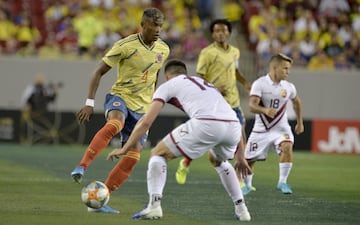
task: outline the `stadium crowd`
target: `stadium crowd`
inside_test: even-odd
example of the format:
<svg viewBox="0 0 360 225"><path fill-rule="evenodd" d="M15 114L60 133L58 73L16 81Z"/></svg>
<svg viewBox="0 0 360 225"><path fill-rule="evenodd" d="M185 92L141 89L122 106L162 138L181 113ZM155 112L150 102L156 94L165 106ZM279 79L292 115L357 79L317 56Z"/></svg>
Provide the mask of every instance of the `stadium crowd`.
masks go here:
<svg viewBox="0 0 360 225"><path fill-rule="evenodd" d="M267 61L273 53L282 52L293 58L296 66L302 66L312 70L348 70L354 68L360 68L360 9L359 0L266 0L262 1L247 1L243 24L247 25L247 39L252 49L256 52L260 66Z"/></svg>
<svg viewBox="0 0 360 225"><path fill-rule="evenodd" d="M63 58L72 59L79 58L88 59L100 57L111 46L113 42L134 32L138 32L140 28L138 24L143 9L152 6L159 7L164 13L166 18L162 39L168 43L171 49L170 58L181 58L188 61L196 60L200 50L209 43L208 23L215 17L214 12L215 0L110 0L42 0L40 4L30 4L32 0L0 0L0 55L36 56L40 58ZM347 70L360 67L360 0L221 0L221 13L232 22L236 32L232 35L245 35L247 49L241 51L249 50L255 54L259 68L263 67L268 61L270 56L277 52L282 52L294 59L295 65L314 70L328 69L333 70Z"/></svg>

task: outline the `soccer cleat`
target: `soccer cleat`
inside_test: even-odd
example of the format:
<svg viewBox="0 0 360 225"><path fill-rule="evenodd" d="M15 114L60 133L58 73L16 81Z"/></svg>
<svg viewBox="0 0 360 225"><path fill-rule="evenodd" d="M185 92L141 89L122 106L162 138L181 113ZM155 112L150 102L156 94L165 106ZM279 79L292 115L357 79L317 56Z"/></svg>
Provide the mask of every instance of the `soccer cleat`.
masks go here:
<svg viewBox="0 0 360 225"><path fill-rule="evenodd" d="M74 181L78 183L81 183L83 177L85 172L85 168L82 166L76 166L74 170L71 172L71 176Z"/></svg>
<svg viewBox="0 0 360 225"><path fill-rule="evenodd" d="M285 183L278 183L277 188L279 190L283 193L286 194L292 194L292 191L289 185Z"/></svg>
<svg viewBox="0 0 360 225"><path fill-rule="evenodd" d="M239 180L240 188L244 189L242 188L245 187L245 183L242 179L240 182ZM251 189L251 191L256 191L256 187L252 186Z"/></svg>
<svg viewBox="0 0 360 225"><path fill-rule="evenodd" d="M183 161L186 159L182 159L179 164L179 166L176 172L176 180L178 184L183 184L185 183L187 178L187 174L189 173L189 167L185 167L183 163Z"/></svg>
<svg viewBox="0 0 360 225"><path fill-rule="evenodd" d="M250 213L249 213L246 205L243 202L237 205L235 205L235 217L237 220L244 221L250 221L251 219Z"/></svg>
<svg viewBox="0 0 360 225"><path fill-rule="evenodd" d="M244 196L248 194L252 191L252 188L247 186L245 186L241 188L242 192Z"/></svg>
<svg viewBox="0 0 360 225"><path fill-rule="evenodd" d="M163 214L161 206L160 205L156 207L148 206L147 206L141 210L141 211L137 213L132 216L132 219L152 220L156 220L162 218Z"/></svg>
<svg viewBox="0 0 360 225"><path fill-rule="evenodd" d="M96 209L88 207L88 212L104 213L115 214L119 214L120 212L120 211L113 209L110 207L106 205L98 209Z"/></svg>

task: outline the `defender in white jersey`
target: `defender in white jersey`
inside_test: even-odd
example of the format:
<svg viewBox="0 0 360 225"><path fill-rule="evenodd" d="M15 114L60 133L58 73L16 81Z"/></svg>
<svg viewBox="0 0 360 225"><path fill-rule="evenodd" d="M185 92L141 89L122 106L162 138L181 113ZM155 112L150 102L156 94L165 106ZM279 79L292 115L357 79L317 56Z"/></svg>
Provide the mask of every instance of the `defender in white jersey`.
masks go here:
<svg viewBox="0 0 360 225"><path fill-rule="evenodd" d="M186 67L183 62L176 60L171 60L165 66L165 76L168 81L161 85L156 91L153 97L153 101L148 111L144 116L137 124L126 144L121 149L117 149L108 154L108 159L112 159L117 156L126 154L131 148L132 144L137 142L141 137L151 126L165 103L170 103L184 111L191 119L176 128L163 138L151 152L151 157L148 164L147 178L149 198L149 203L147 207L134 215L132 219L160 219L163 215L161 205L160 205L164 187L166 182L167 165L167 161L183 156L190 159L197 159L209 151L209 158L218 173L225 188L234 203L236 218L242 221L249 221L251 217L245 204L242 192L238 183L237 176L235 169L239 170L244 175L251 172L250 168L241 151L235 155L237 149L241 138L241 126L235 113L230 106L214 86L199 77L187 75ZM227 161L235 156L238 163L233 166Z"/></svg>
<svg viewBox="0 0 360 225"><path fill-rule="evenodd" d="M254 126L250 135L248 141L245 151L245 156L253 170L256 161L266 160L269 149L275 149L280 156L279 169L280 170L277 188L285 194L291 194L292 190L286 182L292 167L293 157L293 149L294 137L290 125L289 125L286 111L289 100L292 101L294 110L297 117L297 124L295 128L296 135L302 133L304 130L302 115L302 105L294 84L285 80L288 76L293 60L280 53L272 56L270 63L270 70L268 74L257 79L252 85L250 93L249 105L250 111L256 114ZM251 191L253 174L250 174L245 177L245 185L242 189L245 195Z"/></svg>

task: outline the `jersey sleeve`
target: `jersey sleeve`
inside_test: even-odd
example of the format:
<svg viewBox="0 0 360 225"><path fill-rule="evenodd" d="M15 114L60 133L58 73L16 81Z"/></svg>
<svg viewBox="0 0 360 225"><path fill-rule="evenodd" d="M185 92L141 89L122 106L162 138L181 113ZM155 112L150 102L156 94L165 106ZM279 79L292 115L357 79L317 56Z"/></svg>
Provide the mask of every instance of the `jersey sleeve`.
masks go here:
<svg viewBox="0 0 360 225"><path fill-rule="evenodd" d="M199 55L198 61L196 67L196 72L197 74L201 74L203 75L207 74L208 67L207 64L207 57L206 57L207 55L205 51L203 50L202 50Z"/></svg>
<svg viewBox="0 0 360 225"><path fill-rule="evenodd" d="M262 96L261 92L262 92L261 88L261 84L257 79L256 82L255 80L251 86L250 95L251 96L256 96L260 97Z"/></svg>
<svg viewBox="0 0 360 225"><path fill-rule="evenodd" d="M168 83L170 82L166 82L164 83L158 87L153 96L153 101L157 100L158 101L163 101L161 102L165 103L167 102L169 97L168 96L170 95L168 85L169 87Z"/></svg>
<svg viewBox="0 0 360 225"><path fill-rule="evenodd" d="M112 67L116 66L118 62L120 62L125 56L126 55L126 51L123 45L119 45L118 43L115 43L112 47L105 55L102 59L108 66Z"/></svg>
<svg viewBox="0 0 360 225"><path fill-rule="evenodd" d="M295 85L291 83L289 83L290 89L290 94L289 98L292 99L294 99L297 95L297 91Z"/></svg>

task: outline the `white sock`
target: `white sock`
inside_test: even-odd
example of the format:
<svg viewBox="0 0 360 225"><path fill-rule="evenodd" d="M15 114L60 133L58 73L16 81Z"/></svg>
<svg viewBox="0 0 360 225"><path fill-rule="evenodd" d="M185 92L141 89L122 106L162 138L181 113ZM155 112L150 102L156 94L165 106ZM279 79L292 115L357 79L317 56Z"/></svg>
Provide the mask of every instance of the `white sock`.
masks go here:
<svg viewBox="0 0 360 225"><path fill-rule="evenodd" d="M253 177L254 174L249 174L247 175L243 178L244 180L245 185L248 187L252 187L252 183Z"/></svg>
<svg viewBox="0 0 360 225"><path fill-rule="evenodd" d="M222 183L225 189L233 201L234 202L241 200L243 200L243 196L238 180L235 170L231 164L227 161L223 162L222 162L220 166L215 168L220 177Z"/></svg>
<svg viewBox="0 0 360 225"><path fill-rule="evenodd" d="M282 183L287 183L287 179L290 173L293 163L291 162L288 162L284 163L279 163L279 181L277 182Z"/></svg>
<svg viewBox="0 0 360 225"><path fill-rule="evenodd" d="M150 199L149 204L150 205L156 206L157 205L152 205L157 202L160 204L160 202L165 184L166 182L167 170L167 166L166 162L164 158L159 156L152 156L149 161L148 165L147 176L147 183L148 191Z"/></svg>

